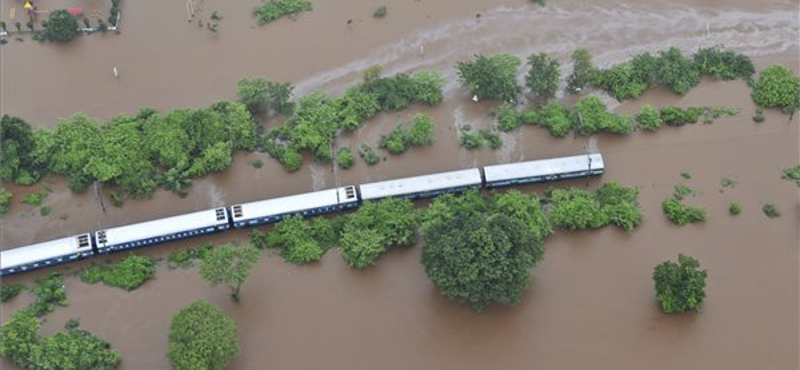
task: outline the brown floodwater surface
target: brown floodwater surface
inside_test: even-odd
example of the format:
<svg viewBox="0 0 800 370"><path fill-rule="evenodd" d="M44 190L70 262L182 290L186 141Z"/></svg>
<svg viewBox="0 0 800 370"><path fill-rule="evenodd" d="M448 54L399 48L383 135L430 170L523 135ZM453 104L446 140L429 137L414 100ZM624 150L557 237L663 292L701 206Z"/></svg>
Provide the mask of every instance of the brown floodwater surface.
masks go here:
<svg viewBox="0 0 800 370"><path fill-rule="evenodd" d="M55 126L56 118L80 111L102 119L150 105L165 110L233 98L237 78L260 75L296 84L300 94L319 88L335 94L359 79L363 68L380 62L389 73L427 68L440 70L449 77L445 103L379 115L358 132L344 135L335 144L355 149L363 142L375 144L379 137L422 110L437 121L436 145L393 156L371 168L360 161L347 172L308 162L299 172L287 175L276 161L261 153L238 153L231 169L193 182L185 200L162 190L147 200L130 200L120 209L106 201L104 214L93 189L82 194L71 194L62 178L44 180L53 191L44 203L55 210L48 218L17 200L43 187L22 188L4 184L16 194L11 213L0 219L0 249L83 232L213 207L343 185L498 163L558 156L600 150L608 167L602 178L523 187L523 191L541 192L550 186L596 186L611 180L638 187L645 222L631 234L613 228L573 233L558 229L546 242L546 252L522 301L515 307L489 307L483 314L439 296L420 265L420 246L389 252L365 272L350 270L333 249L315 266L292 266L267 251L242 291L242 304L232 303L224 287L210 288L194 269L170 270L162 266L153 280L133 292L65 279L70 305L49 314L43 330L48 336L60 329L69 318L80 317L82 326L108 340L124 357L119 369L170 369L165 353L170 319L179 309L200 298L214 302L236 321L242 352L228 369L744 369L798 369L800 193L793 183L780 179L780 169L800 163L798 119L767 109L765 123L753 124L754 106L744 81L704 81L684 97L654 88L635 101L622 104L606 99L619 113L634 114L645 104L691 106L721 105L742 110L737 116L678 128L666 127L655 133L555 139L538 127L527 127L503 136L503 149L468 151L458 147L458 127L491 127L487 112L497 104L473 101L455 82L454 63L476 53L506 51L522 56L541 51L555 54L564 62L575 46L589 47L600 66L616 63L635 53L677 46L685 50L722 43L754 57L759 69L776 62L798 72L798 4L784 1L761 3L741 1L615 2L553 1L544 9L525 1L475 1L389 0L386 19L371 18L375 3L362 0L315 2L314 12L259 28L248 14L255 2L204 1L202 7L205 19L216 9L224 17L217 37L186 22L184 2L127 1L123 6L123 33L86 36L64 46L14 41L0 48L0 112L24 116L34 126ZM659 313L651 277L655 265L680 253L694 255L709 272L706 305L700 313L672 317ZM687 202L708 208L707 222L678 228L666 220L660 205L680 182L699 192ZM135 253L159 256L205 242L247 242L246 229L142 249ZM36 277L89 265L88 261L2 279L4 283L33 283ZM32 299L25 294L0 308L3 322ZM776 203L783 216L769 220L760 210L764 202ZM731 202L742 203L743 213L733 217L726 211ZM722 188L723 176L737 180L735 188ZM256 170L247 163L262 158L265 167ZM0 15L5 16L10 0L0 0ZM113 80L110 69L118 65L122 77ZM2 369L14 367L2 359Z"/></svg>

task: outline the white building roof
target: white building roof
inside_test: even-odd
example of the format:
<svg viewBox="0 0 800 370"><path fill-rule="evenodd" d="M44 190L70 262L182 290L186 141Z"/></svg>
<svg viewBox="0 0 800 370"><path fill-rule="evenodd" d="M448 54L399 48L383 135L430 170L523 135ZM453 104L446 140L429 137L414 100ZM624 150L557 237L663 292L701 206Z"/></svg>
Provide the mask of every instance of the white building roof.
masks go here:
<svg viewBox="0 0 800 370"><path fill-rule="evenodd" d="M84 252L91 251L91 246L90 244L80 249L78 242L78 235L69 237L12 249L0 252L0 268L5 269L19 266L38 261L42 261L63 256L66 256Z"/></svg>
<svg viewBox="0 0 800 370"><path fill-rule="evenodd" d="M591 154L531 161L518 163L489 166L484 167L484 174L487 183L517 179L521 179L539 176L545 176L589 170L589 159L591 158L591 170L604 169L603 157L599 154Z"/></svg>
<svg viewBox="0 0 800 370"><path fill-rule="evenodd" d="M217 220L216 209L210 209L202 211L149 221L140 223L101 230L106 232L106 243L104 244L97 240L99 248L106 245L113 245L173 234L182 232L225 224L227 224L227 216L221 220Z"/></svg>
<svg viewBox="0 0 800 370"><path fill-rule="evenodd" d="M336 188L265 200L241 204L231 208L241 207L241 214L238 218L235 211L232 218L234 222L279 215L300 212L305 210L357 202L358 200L356 196L354 186ZM347 192L347 187L351 189L350 193Z"/></svg>
<svg viewBox="0 0 800 370"><path fill-rule="evenodd" d="M435 174L397 179L360 185L361 194L362 200L370 200L394 196L398 196L465 186L479 185L483 182L478 168L440 173Z"/></svg>

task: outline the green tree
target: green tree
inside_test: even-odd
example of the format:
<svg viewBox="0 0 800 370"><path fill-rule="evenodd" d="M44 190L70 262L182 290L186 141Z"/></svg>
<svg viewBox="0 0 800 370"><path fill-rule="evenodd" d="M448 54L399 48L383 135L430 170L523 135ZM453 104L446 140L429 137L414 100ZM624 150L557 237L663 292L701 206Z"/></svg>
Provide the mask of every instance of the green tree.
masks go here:
<svg viewBox="0 0 800 370"><path fill-rule="evenodd" d="M601 202L590 192L582 189L574 188L569 189L552 189L548 193L551 202L549 211L551 219L554 224L562 227L568 230L589 229L603 227L608 221L608 217L601 211Z"/></svg>
<svg viewBox="0 0 800 370"><path fill-rule="evenodd" d="M514 190L503 193L496 193L491 196L492 208L497 212L522 221L530 230L535 240L541 242L549 235L553 233L553 229L547 216L543 211L540 200L536 195L524 193Z"/></svg>
<svg viewBox="0 0 800 370"><path fill-rule="evenodd" d="M345 147L340 149L337 154L336 159L337 159L337 163L341 168L346 169L351 168L355 161L354 155L350 149Z"/></svg>
<svg viewBox="0 0 800 370"><path fill-rule="evenodd" d="M371 229L362 229L350 225L346 225L343 231L340 243L341 254L344 260L348 265L357 269L361 269L373 265L378 257L386 251L385 238L379 231Z"/></svg>
<svg viewBox="0 0 800 370"><path fill-rule="evenodd" d="M10 301L16 297L24 289L24 285L20 284L6 284L8 283L0 285L0 302L5 303Z"/></svg>
<svg viewBox="0 0 800 370"><path fill-rule="evenodd" d="M476 54L473 61L465 62L457 62L457 68L460 81L468 86L473 94L479 99L499 99L504 101L511 102L515 100L521 89L516 80L518 69L521 63L520 59L515 56L508 54L495 54L487 56Z"/></svg>
<svg viewBox="0 0 800 370"><path fill-rule="evenodd" d="M748 56L717 47L700 49L692 55L692 59L701 74L712 76L717 79L728 80L739 78L750 80L755 71L752 61Z"/></svg>
<svg viewBox="0 0 800 370"><path fill-rule="evenodd" d="M423 70L414 73L409 77L413 85L412 92L414 101L431 106L436 105L442 102L444 98L443 92L443 88L446 82L445 78L440 72L434 71L427 71Z"/></svg>
<svg viewBox="0 0 800 370"><path fill-rule="evenodd" d="M281 248L281 254L286 261L291 263L300 264L314 262L318 261L327 250L318 240L314 227L300 215L287 217L275 225L274 229L266 237L266 243L268 248Z"/></svg>
<svg viewBox="0 0 800 370"><path fill-rule="evenodd" d="M238 302L239 298L239 293L242 285L248 278L258 261L261 252L256 248L249 244L241 247L236 247L232 245L223 245L215 248L208 252L202 260L200 266L200 275L213 286L221 284L228 286L231 290L232 297Z"/></svg>
<svg viewBox="0 0 800 370"><path fill-rule="evenodd" d="M223 170L229 167L233 159L232 156L232 143L228 142L217 142L210 147L205 149L198 159L197 158L189 169L189 174L194 177L201 176L206 174Z"/></svg>
<svg viewBox="0 0 800 370"><path fill-rule="evenodd" d="M423 226L423 239L422 262L429 277L445 297L469 303L480 312L493 303L513 305L519 302L525 289L529 286L532 267L542 259L544 251L542 244L535 239L529 227L521 221L500 213L495 214L479 213L460 213L454 217L446 218L438 217Z"/></svg>
<svg viewBox="0 0 800 370"><path fill-rule="evenodd" d="M279 83L271 81L261 77L249 79L243 79L238 82L237 93L240 102L245 105L252 114L268 112L286 114L290 114L293 108L293 104L288 100L292 97L293 87L288 83Z"/></svg>
<svg viewBox="0 0 800 370"><path fill-rule="evenodd" d="M592 135L596 133L603 132L618 134L626 134L631 133L633 129L631 119L628 117L619 116L609 112L606 106L598 96L594 95L583 97L575 106L575 108L571 115L572 124L575 128L577 133L581 135Z"/></svg>
<svg viewBox="0 0 800 370"><path fill-rule="evenodd" d="M417 146L432 145L434 135L435 125L432 119L426 113L419 113L414 116L412 125L411 126L407 133L406 138L408 145L413 146Z"/></svg>
<svg viewBox="0 0 800 370"><path fill-rule="evenodd" d="M66 10L61 9L50 12L44 31L44 37L50 41L59 42L67 42L73 39L77 35L79 26L76 18Z"/></svg>
<svg viewBox="0 0 800 370"><path fill-rule="evenodd" d="M557 137L565 137L573 128L573 123L569 116L569 112L565 106L559 102L551 101L540 108L537 112L537 121L540 126L547 128L551 135Z"/></svg>
<svg viewBox="0 0 800 370"><path fill-rule="evenodd" d="M41 170L35 165L33 154L36 148L36 144L32 130L29 124L19 117L4 115L0 119L0 179L7 181L12 181L24 185L31 185L39 179Z"/></svg>
<svg viewBox="0 0 800 370"><path fill-rule="evenodd" d="M702 222L706 220L707 216L707 212L704 208L698 207L692 207L684 205L680 200L674 198L670 198L662 202L662 208L669 220L679 226L683 226L690 223Z"/></svg>
<svg viewBox="0 0 800 370"><path fill-rule="evenodd" d="M700 73L693 61L687 57L683 55L679 49L673 47L665 51L659 52L657 68L658 68L656 83L669 87L676 93L683 95L700 82Z"/></svg>
<svg viewBox="0 0 800 370"><path fill-rule="evenodd" d="M220 370L227 366L230 361L240 353L235 322L217 307L205 301L200 300L180 310L171 320L167 356L175 370Z"/></svg>
<svg viewBox="0 0 800 370"><path fill-rule="evenodd" d="M121 359L120 353L111 349L109 343L96 337L88 332L77 328L77 321L67 322L66 330L41 340L33 349L30 360L36 365L31 368L39 370L60 370L64 369L87 370L108 370L116 368Z"/></svg>
<svg viewBox="0 0 800 370"><path fill-rule="evenodd" d="M375 202L366 202L354 213L347 217L341 235L340 245L342 257L350 266L361 269L374 264L376 259L389 248L395 247L412 246L415 242L418 219L411 202L407 199L395 198L389 198Z"/></svg>
<svg viewBox="0 0 800 370"><path fill-rule="evenodd" d="M73 190L79 190L85 187L94 180L86 170L90 161L97 153L97 148L102 147L102 134L96 121L91 120L82 114L77 114L67 119L60 120L58 125L46 142L37 140L37 151L46 151L45 160L52 172L69 177ZM76 186L72 186L73 181Z"/></svg>
<svg viewBox="0 0 800 370"><path fill-rule="evenodd" d="M593 64L591 53L586 49L581 48L574 51L571 56L571 60L573 64L573 72L567 78L567 82L566 93L575 94L585 88L585 86L593 83L597 72Z"/></svg>
<svg viewBox="0 0 800 370"><path fill-rule="evenodd" d="M560 66L559 61L545 53L538 54L533 54L528 57L528 62L530 68L526 76L526 85L534 95L545 96L551 96L555 94L558 88L558 84L560 76L559 70Z"/></svg>
<svg viewBox="0 0 800 370"><path fill-rule="evenodd" d="M28 368L32 366L31 355L39 340L39 334L40 324L37 318L30 312L26 310L22 310L17 312L6 322L0 328L0 355L16 365L23 368Z"/></svg>
<svg viewBox="0 0 800 370"><path fill-rule="evenodd" d="M759 78L753 85L752 97L756 104L765 107L779 107L786 113L791 113L800 108L800 77L794 75L786 68L780 65L772 65L761 72Z"/></svg>
<svg viewBox="0 0 800 370"><path fill-rule="evenodd" d="M646 105L642 107L642 108L640 113L636 116L636 121L641 128L648 131L656 131L661 127L662 121L658 110L651 105Z"/></svg>
<svg viewBox="0 0 800 370"><path fill-rule="evenodd" d="M660 304L662 312L669 314L684 313L691 310L697 311L702 308L703 302L706 296L705 289L705 280L707 276L707 270L700 270L699 262L690 256L679 254L678 263L666 261L656 266L653 276L655 283L656 296Z"/></svg>

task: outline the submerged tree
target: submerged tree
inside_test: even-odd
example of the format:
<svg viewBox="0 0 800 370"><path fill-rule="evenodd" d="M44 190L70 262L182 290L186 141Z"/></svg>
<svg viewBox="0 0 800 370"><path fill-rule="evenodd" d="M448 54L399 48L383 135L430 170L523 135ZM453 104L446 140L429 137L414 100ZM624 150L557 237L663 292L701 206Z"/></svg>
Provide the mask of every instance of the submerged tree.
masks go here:
<svg viewBox="0 0 800 370"><path fill-rule="evenodd" d="M176 370L219 370L224 368L240 351L236 333L235 322L217 307L205 301L200 300L180 310L173 318L170 326L169 341L167 356Z"/></svg>
<svg viewBox="0 0 800 370"><path fill-rule="evenodd" d="M457 62L457 68L460 81L469 86L472 93L479 99L499 99L505 101L513 101L521 91L521 87L517 84L516 79L518 68L521 63L520 59L515 56L508 54L495 54L487 56L477 54L473 61L463 62Z"/></svg>
<svg viewBox="0 0 800 370"><path fill-rule="evenodd" d="M232 245L224 245L217 247L206 253L201 262L200 269L200 275L213 286L221 284L228 286L231 290L231 294L234 300L238 302L240 289L242 285L247 279L258 261L261 252L256 248L249 244L241 247L236 247Z"/></svg>
<svg viewBox="0 0 800 370"><path fill-rule="evenodd" d="M653 276L655 283L656 296L659 301L661 309L664 313L672 314L677 313L683 313L690 310L698 310L702 307L705 296L705 280L707 276L707 270L700 270L699 262L690 256L679 254L678 263L666 261L656 266Z"/></svg>
<svg viewBox="0 0 800 370"><path fill-rule="evenodd" d="M558 84L560 75L559 70L560 66L559 61L545 53L533 54L528 57L528 63L530 66L529 72L526 76L526 86L531 89L532 94L544 96L554 95L558 88Z"/></svg>
<svg viewBox="0 0 800 370"><path fill-rule="evenodd" d="M77 35L79 26L76 18L66 10L56 10L50 13L45 27L44 36L48 40L56 42L67 42L73 39Z"/></svg>

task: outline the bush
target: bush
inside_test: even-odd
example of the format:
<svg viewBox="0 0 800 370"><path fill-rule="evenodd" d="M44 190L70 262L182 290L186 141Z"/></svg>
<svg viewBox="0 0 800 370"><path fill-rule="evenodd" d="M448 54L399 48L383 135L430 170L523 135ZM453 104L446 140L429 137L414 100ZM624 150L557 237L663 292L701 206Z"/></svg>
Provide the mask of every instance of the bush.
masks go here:
<svg viewBox="0 0 800 370"><path fill-rule="evenodd" d="M75 17L66 10L55 10L50 13L45 26L44 37L48 40L56 42L67 42L72 40L77 35L78 31L79 25Z"/></svg>
<svg viewBox="0 0 800 370"><path fill-rule="evenodd" d="M539 125L548 129L550 134L555 137L565 137L573 128L573 123L570 118L568 109L558 102L548 102L538 111L538 117Z"/></svg>
<svg viewBox="0 0 800 370"><path fill-rule="evenodd" d="M386 6L381 6L377 8L376 8L374 12L373 13L373 17L377 18L381 18L386 16L387 12L387 10Z"/></svg>
<svg viewBox="0 0 800 370"><path fill-rule="evenodd" d="M457 63L457 68L460 81L469 87L471 92L479 99L498 99L508 102L514 101L521 90L520 86L517 84L516 79L518 68L521 63L520 59L515 56L508 54L495 54L487 56L479 54L475 56L473 61Z"/></svg>
<svg viewBox="0 0 800 370"><path fill-rule="evenodd" d="M398 198L389 198L375 202L366 202L354 213L347 216L342 230L340 242L342 257L350 266L361 269L374 264L376 259L389 248L411 246L416 240L416 231L418 223L417 215L410 200Z"/></svg>
<svg viewBox="0 0 800 370"><path fill-rule="evenodd" d="M502 140L500 136L497 132L489 130L483 129L479 131L480 138L492 149L499 149L502 145Z"/></svg>
<svg viewBox="0 0 800 370"><path fill-rule="evenodd" d="M627 134L633 131L631 120L627 117L618 116L607 111L607 108L600 98L594 95L590 95L582 99L576 104L575 109L571 114L572 125L576 128L577 133L585 136L592 135L599 132L604 132L618 134Z"/></svg>
<svg viewBox="0 0 800 370"><path fill-rule="evenodd" d="M526 76L526 85L534 95L547 96L551 96L555 94L558 88L558 84L560 76L559 70L560 66L559 62L555 59L544 53L530 55L527 60L530 68Z"/></svg>
<svg viewBox="0 0 800 370"><path fill-rule="evenodd" d="M443 88L446 82L445 78L440 72L434 71L423 71L425 70L416 72L409 77L412 84L413 101L430 106L436 105L442 102L444 98L443 92Z"/></svg>
<svg viewBox="0 0 800 370"><path fill-rule="evenodd" d="M656 296L659 302L662 312L669 314L684 313L689 310L701 310L705 296L705 280L707 276L707 270L700 270L698 261L691 257L680 254L677 263L666 261L656 266L653 275L655 286Z"/></svg>
<svg viewBox="0 0 800 370"><path fill-rule="evenodd" d="M685 111L678 107L669 106L661 108L660 114L661 120L669 126L682 126L686 124L695 124L703 112L703 108L693 107L687 108Z"/></svg>
<svg viewBox="0 0 800 370"><path fill-rule="evenodd" d="M712 47L699 50L693 54L692 58L700 73L704 75L710 75L717 79L728 80L739 78L750 80L755 71L754 66L750 58L745 55L736 53L732 51L723 50L717 47Z"/></svg>
<svg viewBox="0 0 800 370"><path fill-rule="evenodd" d="M548 197L550 201L550 206L549 211L552 223L556 225L571 231L582 229L589 229L600 228L609 222L608 216L601 211L601 206L600 202L596 196L590 192L582 189L572 188L567 190L557 189L551 189L548 193Z"/></svg>
<svg viewBox="0 0 800 370"><path fill-rule="evenodd" d="M504 103L499 107L498 122L498 130L505 132L509 132L514 130L520 127L521 123L519 113L515 110L514 105L508 103Z"/></svg>
<svg viewBox="0 0 800 370"><path fill-rule="evenodd" d="M38 192L30 194L24 197L21 202L27 204L34 206L40 206L44 200L49 194L49 192L46 188Z"/></svg>
<svg viewBox="0 0 800 370"><path fill-rule="evenodd" d="M36 284L32 290L37 299L28 309L32 315L39 317L53 311L56 306L66 306L68 303L64 289L63 278L59 273L38 279Z"/></svg>
<svg viewBox="0 0 800 370"><path fill-rule="evenodd" d="M4 303L8 302L17 296L24 289L24 285L20 284L4 284L0 286L0 302Z"/></svg>
<svg viewBox="0 0 800 370"><path fill-rule="evenodd" d="M685 198L689 196L694 194L694 190L686 185L680 184L675 186L674 185L674 189L673 196L676 200L681 201Z"/></svg>
<svg viewBox="0 0 800 370"><path fill-rule="evenodd" d="M613 224L626 231L631 232L641 223L643 216L638 201L639 190L633 187L624 187L615 182L604 183L596 193L597 198L601 205L601 211L605 215L608 222Z"/></svg>
<svg viewBox="0 0 800 370"><path fill-rule="evenodd" d="M53 210L52 207L46 207L48 206L40 208L40 215L43 216L48 216L52 211Z"/></svg>
<svg viewBox="0 0 800 370"><path fill-rule="evenodd" d="M396 155L401 154L406 150L406 139L407 134L405 130L402 126L397 126L387 135L382 135L379 144L379 148L385 149L391 153Z"/></svg>
<svg viewBox="0 0 800 370"><path fill-rule="evenodd" d="M593 84L607 91L618 100L621 101L638 97L650 86L647 81L643 81L635 69L634 65L630 63L622 63L608 69L597 71Z"/></svg>
<svg viewBox="0 0 800 370"><path fill-rule="evenodd" d="M131 255L116 263L106 266L95 265L85 270L81 275L82 280L88 283L93 284L102 281L106 286L116 287L130 291L139 287L154 275L156 269L155 262L149 258L135 255Z"/></svg>
<svg viewBox="0 0 800 370"><path fill-rule="evenodd" d="M285 17L295 20L300 13L312 10L312 5L310 2L302 0L264 0L259 6L255 8L254 13L257 19L259 25L264 25L268 23L279 19Z"/></svg>
<svg viewBox="0 0 800 370"><path fill-rule="evenodd" d="M275 225L273 231L266 236L267 246L271 248L277 248L281 250L282 257L288 262L296 264L301 264L315 262L320 259L327 249L319 241L320 237L316 233L314 227L307 221L300 216L292 216L283 219Z"/></svg>
<svg viewBox="0 0 800 370"><path fill-rule="evenodd" d="M742 208L741 204L734 202L735 203L731 203L729 209L729 213L732 215L737 215L741 213L742 209Z"/></svg>
<svg viewBox="0 0 800 370"><path fill-rule="evenodd" d="M704 222L707 217L707 213L704 208L696 207L690 207L683 204L678 200L673 198L671 198L662 202L662 209L670 220L678 226L683 226L689 223Z"/></svg>
<svg viewBox="0 0 800 370"><path fill-rule="evenodd" d="M763 110L761 107L757 107L755 113L755 114L752 118L755 123L762 123L765 119L764 115Z"/></svg>
<svg viewBox="0 0 800 370"><path fill-rule="evenodd" d="M781 216L781 214L777 207L772 203L768 203L763 205L762 210L764 214L770 218L776 218Z"/></svg>
<svg viewBox="0 0 800 370"><path fill-rule="evenodd" d="M778 65L772 65L761 72L759 79L753 85L752 96L757 105L764 107L780 107L784 113L791 113L800 108L800 77L794 75L785 67Z"/></svg>
<svg viewBox="0 0 800 370"><path fill-rule="evenodd" d="M484 147L485 143L483 136L479 133L471 133L469 127L462 127L460 131L461 131L460 140L460 145L468 149L478 149Z"/></svg>
<svg viewBox="0 0 800 370"><path fill-rule="evenodd" d="M654 131L658 130L663 122L659 113L653 106L649 105L645 105L642 109L640 113L636 116L636 120L638 124L638 126L645 130L650 131Z"/></svg>
<svg viewBox="0 0 800 370"><path fill-rule="evenodd" d="M336 157L338 165L343 169L348 169L353 165L355 161L355 157L350 149L345 147L346 148L341 148L338 152Z"/></svg>
<svg viewBox="0 0 800 370"><path fill-rule="evenodd" d="M13 194L9 191L2 187L0 187L0 215L7 213L10 209L10 205L13 198Z"/></svg>
<svg viewBox="0 0 800 370"><path fill-rule="evenodd" d="M689 58L685 57L679 49L673 47L666 51L659 52L658 73L656 80L658 84L670 87L676 93L683 95L700 82L699 73L695 65Z"/></svg>
<svg viewBox="0 0 800 370"><path fill-rule="evenodd" d="M782 170L782 178L787 180L794 181L795 181L798 187L800 187L800 165L788 168Z"/></svg>
<svg viewBox="0 0 800 370"><path fill-rule="evenodd" d="M366 144L362 144L359 151L359 154L364 161L369 165L374 165L380 162L380 158L370 146Z"/></svg>
<svg viewBox="0 0 800 370"><path fill-rule="evenodd" d="M427 114L419 113L414 116L412 125L406 135L405 140L409 146L419 146L432 145L433 141L435 125L431 118Z"/></svg>
<svg viewBox="0 0 800 370"><path fill-rule="evenodd" d="M251 161L250 163L253 168L258 169L262 168L264 163L262 160L258 159Z"/></svg>

